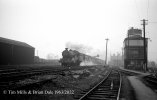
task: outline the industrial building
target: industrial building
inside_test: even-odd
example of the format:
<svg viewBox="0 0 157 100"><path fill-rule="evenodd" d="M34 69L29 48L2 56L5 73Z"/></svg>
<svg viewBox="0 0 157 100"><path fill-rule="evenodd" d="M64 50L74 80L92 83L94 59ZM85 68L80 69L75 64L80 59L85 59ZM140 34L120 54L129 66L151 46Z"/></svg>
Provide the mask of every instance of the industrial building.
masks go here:
<svg viewBox="0 0 157 100"><path fill-rule="evenodd" d="M11 65L26 64L30 64L34 63L34 54L35 48L31 46L26 43L13 40L0 37L0 65Z"/></svg>
<svg viewBox="0 0 157 100"><path fill-rule="evenodd" d="M118 66L123 67L124 66L123 61L123 56L119 53L115 54L110 55L110 58L109 65L114 66Z"/></svg>
<svg viewBox="0 0 157 100"><path fill-rule="evenodd" d="M138 29L134 29L132 26L132 28L128 30L127 36L124 41L124 67L128 69L143 70L144 70L144 64L145 58L147 58L147 54L148 48L147 50L148 44L148 38L145 39L146 44L145 45L145 55L146 57L144 57L144 37L142 37L142 30Z"/></svg>

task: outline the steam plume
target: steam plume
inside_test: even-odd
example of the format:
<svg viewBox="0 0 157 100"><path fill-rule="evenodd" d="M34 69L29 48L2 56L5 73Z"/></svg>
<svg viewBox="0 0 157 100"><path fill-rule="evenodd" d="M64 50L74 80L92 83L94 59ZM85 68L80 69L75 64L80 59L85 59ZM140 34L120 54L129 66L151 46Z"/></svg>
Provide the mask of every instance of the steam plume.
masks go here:
<svg viewBox="0 0 157 100"><path fill-rule="evenodd" d="M73 49L71 50L76 50L82 53L86 53L84 54L89 53L90 53L93 48L92 47L86 46L82 44L78 44L74 43L76 44L69 42L66 43L66 48Z"/></svg>

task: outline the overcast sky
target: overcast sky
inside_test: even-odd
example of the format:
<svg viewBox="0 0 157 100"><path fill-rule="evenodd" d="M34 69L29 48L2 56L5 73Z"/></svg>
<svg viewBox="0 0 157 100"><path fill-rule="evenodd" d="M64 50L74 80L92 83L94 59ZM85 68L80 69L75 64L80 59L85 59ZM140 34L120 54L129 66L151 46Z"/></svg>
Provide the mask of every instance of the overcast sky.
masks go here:
<svg viewBox="0 0 157 100"><path fill-rule="evenodd" d="M61 57L61 53L64 49L67 43L82 45L85 47L90 48L89 53L88 51L85 53L92 55L100 54L101 58L104 58L105 54L105 38L109 38L108 47L108 53L109 55L114 53L121 52L122 47L124 38L126 37L127 31L130 27L133 27L142 29L141 21L140 20L144 19L148 19L148 24L146 27L146 36L151 38L152 42L149 42L149 50L148 59L151 60L157 61L157 32L156 34L157 28L157 20L157 0L0 0L0 37L12 39L25 42L35 47L36 51L38 50L38 55L43 58L46 58L46 55L50 53L55 55Z"/></svg>

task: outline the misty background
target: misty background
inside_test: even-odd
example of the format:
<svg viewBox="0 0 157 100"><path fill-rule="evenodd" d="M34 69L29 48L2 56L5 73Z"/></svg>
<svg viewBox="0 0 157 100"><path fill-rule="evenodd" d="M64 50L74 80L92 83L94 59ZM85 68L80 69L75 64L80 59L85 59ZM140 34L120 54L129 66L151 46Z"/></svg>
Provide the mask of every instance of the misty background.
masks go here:
<svg viewBox="0 0 157 100"><path fill-rule="evenodd" d="M61 58L61 52L67 47L72 49L76 49L83 53L93 56L99 54L101 59L105 59L105 55L106 43L105 39L109 37L108 46L108 59L111 54L116 54L122 52L123 43L124 39L127 35L127 30L131 27L142 29L141 20L146 18L148 21L148 25L146 25L146 36L152 40L148 42L148 60L155 61L157 62L157 33L156 35L157 27L157 12L156 14L157 6L157 0L97 0L78 0L80 1L72 0L0 0L0 37L2 37L24 42L25 42L35 47L36 51L35 55L37 55L43 58L53 58L57 59Z"/></svg>

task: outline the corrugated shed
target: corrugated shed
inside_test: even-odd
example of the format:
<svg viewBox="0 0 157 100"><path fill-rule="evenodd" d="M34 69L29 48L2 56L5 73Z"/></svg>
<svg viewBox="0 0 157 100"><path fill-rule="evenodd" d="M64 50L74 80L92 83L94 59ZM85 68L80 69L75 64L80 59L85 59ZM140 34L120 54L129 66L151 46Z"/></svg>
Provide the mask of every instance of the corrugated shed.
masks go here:
<svg viewBox="0 0 157 100"><path fill-rule="evenodd" d="M27 47L31 48L35 48L26 43L18 41L13 40L0 37L0 42L14 45Z"/></svg>

